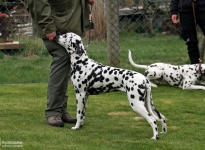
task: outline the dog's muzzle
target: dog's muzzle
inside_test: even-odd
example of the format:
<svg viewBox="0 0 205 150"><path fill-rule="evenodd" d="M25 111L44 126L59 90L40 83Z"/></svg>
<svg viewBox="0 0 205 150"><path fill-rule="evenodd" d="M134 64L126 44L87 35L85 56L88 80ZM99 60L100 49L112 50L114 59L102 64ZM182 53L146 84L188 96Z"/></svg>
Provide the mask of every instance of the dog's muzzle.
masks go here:
<svg viewBox="0 0 205 150"><path fill-rule="evenodd" d="M56 35L54 39L55 42L59 42L59 35Z"/></svg>
<svg viewBox="0 0 205 150"><path fill-rule="evenodd" d="M54 39L55 42L59 42L59 40L61 33L58 31L56 31L56 35Z"/></svg>

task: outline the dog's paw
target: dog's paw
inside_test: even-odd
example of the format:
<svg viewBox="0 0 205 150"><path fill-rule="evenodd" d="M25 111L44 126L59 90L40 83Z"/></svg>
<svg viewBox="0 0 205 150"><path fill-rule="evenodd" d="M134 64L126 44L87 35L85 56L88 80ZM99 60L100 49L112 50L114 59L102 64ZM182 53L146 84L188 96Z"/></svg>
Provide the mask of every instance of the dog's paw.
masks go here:
<svg viewBox="0 0 205 150"><path fill-rule="evenodd" d="M73 127L70 129L75 130L80 129L77 127Z"/></svg>
<svg viewBox="0 0 205 150"><path fill-rule="evenodd" d="M165 129L161 132L159 133L164 134L168 133L167 132L167 130Z"/></svg>
<svg viewBox="0 0 205 150"><path fill-rule="evenodd" d="M158 86L155 84L151 83L151 87L157 88Z"/></svg>
<svg viewBox="0 0 205 150"><path fill-rule="evenodd" d="M84 122L79 123L81 122L77 122L75 126L70 129L75 130L76 130L84 126L83 125L82 123Z"/></svg>
<svg viewBox="0 0 205 150"><path fill-rule="evenodd" d="M154 136L150 139L155 140L159 140L159 136L154 137L156 136Z"/></svg>

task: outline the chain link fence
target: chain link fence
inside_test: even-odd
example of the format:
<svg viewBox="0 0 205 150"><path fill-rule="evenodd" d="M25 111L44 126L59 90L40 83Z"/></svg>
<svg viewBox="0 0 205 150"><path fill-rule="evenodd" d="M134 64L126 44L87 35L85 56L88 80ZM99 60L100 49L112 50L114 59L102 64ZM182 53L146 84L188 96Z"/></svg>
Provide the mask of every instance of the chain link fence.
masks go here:
<svg viewBox="0 0 205 150"><path fill-rule="evenodd" d="M134 61L139 64L148 64L156 62L162 62L176 64L180 64L189 63L186 44L181 38L179 25L174 25L171 21L171 17L169 11L170 0L119 0L115 1L107 0L98 0L91 8L95 28L87 32L83 38L85 45L91 41L87 50L89 57L104 64L118 67L132 69L143 73L143 70L132 67L128 60L128 50L132 50L132 56ZM43 82L47 82L51 58L40 39L33 37L32 28L32 20L25 7L23 0L18 0L20 1L7 2L0 1L0 78L0 84L5 83L20 83ZM198 35L201 42L202 40L202 34L199 29Z"/></svg>

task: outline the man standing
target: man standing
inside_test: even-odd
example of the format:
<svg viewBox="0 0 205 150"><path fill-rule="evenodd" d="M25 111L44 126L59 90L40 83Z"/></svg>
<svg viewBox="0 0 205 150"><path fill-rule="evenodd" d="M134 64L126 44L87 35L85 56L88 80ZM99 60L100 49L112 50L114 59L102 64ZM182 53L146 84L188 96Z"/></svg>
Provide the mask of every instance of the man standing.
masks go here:
<svg viewBox="0 0 205 150"><path fill-rule="evenodd" d="M48 83L47 100L47 108L45 111L46 118L47 120L47 124L58 127L63 127L65 123L76 123L76 119L72 118L67 111L67 103L68 97L66 94L67 89L70 70L70 58L66 50L60 45L53 41L56 35L56 31L63 33L69 32L73 32L79 35L81 35L86 31L90 29L93 24L89 20L90 12L89 5L93 5L95 0L25 0L25 4L28 10L31 15L33 22L33 30L36 35L42 39L49 53L53 57L50 67L50 74Z"/></svg>
<svg viewBox="0 0 205 150"><path fill-rule="evenodd" d="M188 53L190 60L191 64L195 64L199 63L200 56L199 52L197 35L196 26L197 25L200 27L204 35L205 35L205 0L171 0L170 7L170 11L172 16L172 20L175 24L179 22L179 17L180 19L180 23L182 34L182 36L187 45L188 49Z"/></svg>

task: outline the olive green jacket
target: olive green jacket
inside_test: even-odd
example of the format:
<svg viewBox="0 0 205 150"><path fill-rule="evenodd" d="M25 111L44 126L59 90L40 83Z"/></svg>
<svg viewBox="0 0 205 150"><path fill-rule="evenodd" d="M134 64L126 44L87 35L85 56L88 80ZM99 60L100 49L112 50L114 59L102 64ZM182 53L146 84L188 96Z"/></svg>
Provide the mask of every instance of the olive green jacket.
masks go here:
<svg viewBox="0 0 205 150"><path fill-rule="evenodd" d="M33 27L34 32L38 37L45 38L45 35L54 31L58 31L62 33L71 32L73 32L79 35L80 35L91 28L93 28L93 24L89 21L89 16L90 12L89 5L86 1L87 0L25 0L25 4L29 13L31 14Z"/></svg>

